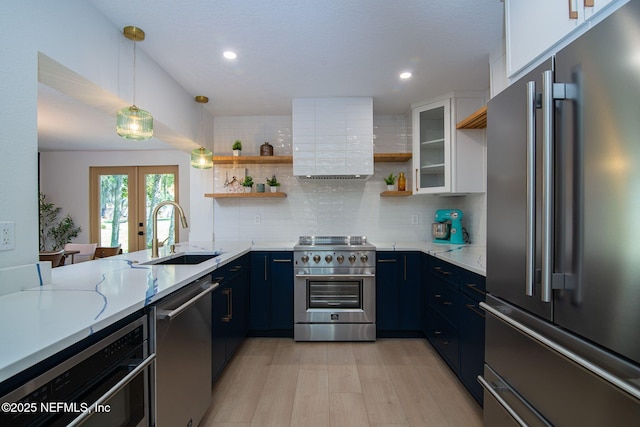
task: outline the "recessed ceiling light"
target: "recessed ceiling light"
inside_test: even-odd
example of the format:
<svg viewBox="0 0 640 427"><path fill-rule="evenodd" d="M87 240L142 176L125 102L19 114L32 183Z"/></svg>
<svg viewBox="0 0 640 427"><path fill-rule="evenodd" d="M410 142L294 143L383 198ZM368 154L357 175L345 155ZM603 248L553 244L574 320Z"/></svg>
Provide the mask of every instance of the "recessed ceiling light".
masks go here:
<svg viewBox="0 0 640 427"><path fill-rule="evenodd" d="M399 75L399 77L402 79L407 79L411 77L412 75L412 73L410 72L404 72Z"/></svg>
<svg viewBox="0 0 640 427"><path fill-rule="evenodd" d="M225 51L223 54L223 56L227 59L228 59L232 60L237 58L237 54L235 52L231 51Z"/></svg>

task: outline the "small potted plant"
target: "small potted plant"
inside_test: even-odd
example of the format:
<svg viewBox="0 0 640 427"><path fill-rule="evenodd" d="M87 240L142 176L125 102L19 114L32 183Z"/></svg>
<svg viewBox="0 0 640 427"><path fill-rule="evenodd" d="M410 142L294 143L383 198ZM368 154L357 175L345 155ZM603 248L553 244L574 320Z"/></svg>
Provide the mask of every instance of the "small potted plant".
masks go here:
<svg viewBox="0 0 640 427"><path fill-rule="evenodd" d="M240 140L236 140L233 145L232 148L234 157L235 156L239 156L242 149L242 144Z"/></svg>
<svg viewBox="0 0 640 427"><path fill-rule="evenodd" d="M275 174L271 177L273 178L267 178L266 181L267 185L270 187L270 191L273 193L278 191L277 190L280 185L280 183L278 182L276 177Z"/></svg>
<svg viewBox="0 0 640 427"><path fill-rule="evenodd" d="M246 175L242 184L244 188L244 192L247 193L251 193L253 184L253 179L251 176L247 175L247 177Z"/></svg>
<svg viewBox="0 0 640 427"><path fill-rule="evenodd" d="M396 177L392 174L394 173L390 173L389 176L384 178L384 180L387 185L387 190L389 191L393 191Z"/></svg>

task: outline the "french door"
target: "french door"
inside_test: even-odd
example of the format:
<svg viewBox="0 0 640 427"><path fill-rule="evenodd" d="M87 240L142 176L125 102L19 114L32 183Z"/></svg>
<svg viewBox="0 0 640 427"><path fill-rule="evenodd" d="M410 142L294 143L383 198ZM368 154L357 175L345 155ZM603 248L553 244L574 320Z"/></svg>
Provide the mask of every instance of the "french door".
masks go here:
<svg viewBox="0 0 640 427"><path fill-rule="evenodd" d="M178 201L178 165L163 166L90 167L90 234L91 242L97 242L99 246L114 246L121 245L123 252L130 252L151 248L152 222L151 215L154 207L159 203L166 200ZM161 209L158 216L158 239L165 244L172 244L176 242L176 215L170 205Z"/></svg>

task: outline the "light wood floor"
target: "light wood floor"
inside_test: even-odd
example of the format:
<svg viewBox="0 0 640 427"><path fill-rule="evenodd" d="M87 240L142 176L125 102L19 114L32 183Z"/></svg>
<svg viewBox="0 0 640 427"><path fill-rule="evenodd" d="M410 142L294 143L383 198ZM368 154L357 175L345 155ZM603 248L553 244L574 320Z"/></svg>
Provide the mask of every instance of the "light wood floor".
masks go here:
<svg viewBox="0 0 640 427"><path fill-rule="evenodd" d="M213 388L211 405L200 425L213 427L272 426L312 427L316 426L347 427L372 426L462 426L467 427L482 426L482 410L428 343L422 339L382 339L372 343L333 343L295 342L291 339L251 338L243 343Z"/></svg>

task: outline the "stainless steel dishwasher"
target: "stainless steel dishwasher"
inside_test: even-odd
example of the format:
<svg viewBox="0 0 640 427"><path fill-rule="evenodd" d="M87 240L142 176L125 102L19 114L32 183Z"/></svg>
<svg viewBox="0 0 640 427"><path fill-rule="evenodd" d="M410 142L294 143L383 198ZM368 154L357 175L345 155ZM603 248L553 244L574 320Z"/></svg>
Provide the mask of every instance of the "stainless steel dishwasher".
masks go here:
<svg viewBox="0 0 640 427"><path fill-rule="evenodd" d="M160 302L156 309L156 372L155 376L156 402L156 426L197 426L208 408L211 400L211 332L212 320L211 291L217 287L217 283L212 284L210 274L196 281Z"/></svg>

